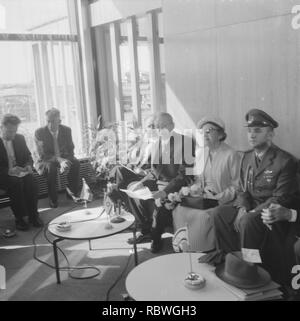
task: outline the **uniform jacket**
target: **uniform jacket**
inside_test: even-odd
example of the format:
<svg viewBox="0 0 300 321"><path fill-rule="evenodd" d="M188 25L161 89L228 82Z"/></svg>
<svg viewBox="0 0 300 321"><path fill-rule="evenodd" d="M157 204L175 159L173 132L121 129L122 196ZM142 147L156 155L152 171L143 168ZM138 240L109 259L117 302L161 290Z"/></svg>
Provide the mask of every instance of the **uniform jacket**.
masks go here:
<svg viewBox="0 0 300 321"><path fill-rule="evenodd" d="M53 157L55 153L54 152L54 139L52 135L47 126L35 130L35 137L37 141L39 156L42 161L46 161ZM60 153L60 156L63 158L69 159L74 157L74 146L71 133L71 128L63 125L59 125L59 130L57 139Z"/></svg>
<svg viewBox="0 0 300 321"><path fill-rule="evenodd" d="M20 134L17 134L12 142L15 154L16 162L16 166L24 167L28 165L32 166L33 162L30 151L29 150L26 143L24 136ZM6 175L7 177L9 167L8 161L8 157L6 149L2 140L1 138L0 140L0 179L4 179Z"/></svg>
<svg viewBox="0 0 300 321"><path fill-rule="evenodd" d="M256 164L254 150L247 151L242 156L240 172L240 185L238 191L238 195L235 204L238 207L245 207L247 211L252 210L260 211L265 208L266 208L272 203L278 203L284 206L289 207L294 202L294 198L298 191L296 176L297 170L297 164L296 160L293 156L274 145L271 145L258 166Z"/></svg>

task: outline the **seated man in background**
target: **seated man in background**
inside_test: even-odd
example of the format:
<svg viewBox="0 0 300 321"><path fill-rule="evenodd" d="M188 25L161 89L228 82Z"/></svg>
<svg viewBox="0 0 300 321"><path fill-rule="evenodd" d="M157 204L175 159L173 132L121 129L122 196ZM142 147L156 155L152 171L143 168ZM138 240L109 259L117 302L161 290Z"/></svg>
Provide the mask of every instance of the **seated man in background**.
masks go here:
<svg viewBox="0 0 300 321"><path fill-rule="evenodd" d="M153 195L154 199L165 198L169 193L177 191L184 185L186 185L189 177L185 173L186 167L193 166L194 144L193 139L177 133L174 130L175 125L171 114L161 112L155 115L154 127L160 131L160 138L155 142L154 153L151 153L151 167L152 179L144 180L143 185L148 186L150 190L155 191ZM151 249L154 253L159 251L162 245L160 235L162 230L155 225L166 226L172 218L168 216L169 212L166 214L163 207L158 209L153 199L145 200L129 199L131 211L142 224L141 234L137 238L136 242L139 243L145 242L145 240L152 240ZM158 184L161 184L163 190L158 191ZM132 243L134 239L129 239L128 242ZM187 156L189 159L187 164Z"/></svg>
<svg viewBox="0 0 300 321"><path fill-rule="evenodd" d="M67 126L61 125L60 112L57 108L52 108L46 112L46 119L47 125L36 130L35 135L37 150L40 158L38 162L37 170L40 175L44 173L47 177L47 181L50 207L55 208L58 206L58 199L56 187L57 175L58 170L62 173L67 170L69 171L67 176L68 182L68 187L75 196L78 196L79 190L79 175L80 163L74 156L74 145L72 139L71 129Z"/></svg>
<svg viewBox="0 0 300 321"><path fill-rule="evenodd" d="M294 202L294 197L298 191L296 178L297 164L294 157L273 144L274 128L278 128L278 123L264 111L253 109L246 114L248 133L248 140L253 149L245 152L242 158L240 177L240 187L237 193L237 198L233 206L221 206L216 208L213 217L217 243L217 247L226 253L243 249L247 255L257 257L257 253L261 255L262 262L273 278L279 282L283 280L284 258L282 245L285 241L288 231L288 222L277 222L271 226L263 223L262 214L272 210L272 204L279 204L290 208Z"/></svg>
<svg viewBox="0 0 300 321"><path fill-rule="evenodd" d="M16 220L16 228L19 230L28 230L29 226L23 217L28 216L29 222L35 227L41 227L43 224L39 217L37 206L38 198L38 189L35 181L34 180L32 168L33 162L31 155L23 135L17 134L18 127L21 121L17 116L10 114L5 114L1 122L0 156L0 187L6 191L11 201L11 207Z"/></svg>

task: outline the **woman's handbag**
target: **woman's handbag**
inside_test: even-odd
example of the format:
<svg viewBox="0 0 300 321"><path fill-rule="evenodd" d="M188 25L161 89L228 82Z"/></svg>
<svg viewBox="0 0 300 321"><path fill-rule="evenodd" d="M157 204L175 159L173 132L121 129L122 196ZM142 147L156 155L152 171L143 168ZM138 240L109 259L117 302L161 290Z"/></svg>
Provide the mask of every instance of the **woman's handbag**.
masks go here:
<svg viewBox="0 0 300 321"><path fill-rule="evenodd" d="M183 206L196 209L203 209L203 210L215 207L219 205L218 201L214 199L210 199L204 198L200 196L196 197L186 196L187 197L182 198L181 206Z"/></svg>

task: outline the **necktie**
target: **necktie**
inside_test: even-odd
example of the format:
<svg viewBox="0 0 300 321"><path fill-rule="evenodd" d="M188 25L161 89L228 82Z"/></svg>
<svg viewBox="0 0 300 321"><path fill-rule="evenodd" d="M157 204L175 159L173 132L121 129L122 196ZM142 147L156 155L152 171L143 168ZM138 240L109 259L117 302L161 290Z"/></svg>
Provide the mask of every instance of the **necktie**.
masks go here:
<svg viewBox="0 0 300 321"><path fill-rule="evenodd" d="M16 165L15 155L14 154L13 146L11 141L4 140L5 145L7 152L9 166L10 170L12 168Z"/></svg>
<svg viewBox="0 0 300 321"><path fill-rule="evenodd" d="M260 165L261 159L257 154L256 155L255 160L256 158L256 163L257 167Z"/></svg>
<svg viewBox="0 0 300 321"><path fill-rule="evenodd" d="M56 157L60 157L60 154L58 142L57 138L58 134L57 132L55 133L53 133L54 149L55 158Z"/></svg>

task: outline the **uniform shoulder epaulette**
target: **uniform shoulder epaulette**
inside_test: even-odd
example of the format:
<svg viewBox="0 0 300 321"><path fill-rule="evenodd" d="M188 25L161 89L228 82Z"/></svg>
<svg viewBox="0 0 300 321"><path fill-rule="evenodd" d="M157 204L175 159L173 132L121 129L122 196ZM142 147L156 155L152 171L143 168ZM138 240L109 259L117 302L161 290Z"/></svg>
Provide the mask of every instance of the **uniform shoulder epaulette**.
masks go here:
<svg viewBox="0 0 300 321"><path fill-rule="evenodd" d="M277 152L278 153L282 156L288 158L292 158L296 160L295 156L290 153L289 152L282 149L276 145L273 145L273 147Z"/></svg>

